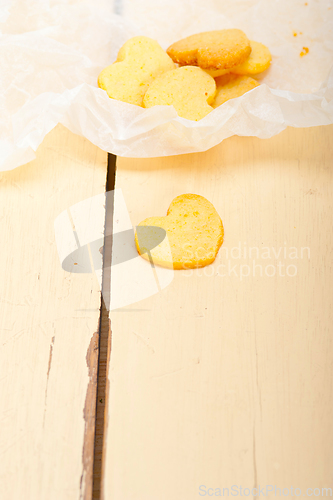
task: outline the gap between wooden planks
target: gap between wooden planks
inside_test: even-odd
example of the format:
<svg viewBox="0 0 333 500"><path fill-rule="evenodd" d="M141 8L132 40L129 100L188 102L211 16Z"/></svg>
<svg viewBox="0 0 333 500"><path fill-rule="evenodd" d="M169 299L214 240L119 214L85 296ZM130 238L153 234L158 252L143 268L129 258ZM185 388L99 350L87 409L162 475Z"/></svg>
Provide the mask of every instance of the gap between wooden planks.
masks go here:
<svg viewBox="0 0 333 500"><path fill-rule="evenodd" d="M97 389L96 412L94 453L93 480L93 500L101 500L102 496L102 484L104 473L105 459L104 461L105 444L106 422L108 395L109 388L108 377L111 347L111 326L109 316L109 311L102 297L101 306L101 315L99 335L99 348L98 371ZM112 238L106 238L104 242L103 261L103 290L108 298L110 293L111 273L111 262ZM115 186L116 164L116 156L108 154L108 170L106 188L107 192L113 191ZM107 234L112 234L113 214L112 206L106 205L105 227Z"/></svg>

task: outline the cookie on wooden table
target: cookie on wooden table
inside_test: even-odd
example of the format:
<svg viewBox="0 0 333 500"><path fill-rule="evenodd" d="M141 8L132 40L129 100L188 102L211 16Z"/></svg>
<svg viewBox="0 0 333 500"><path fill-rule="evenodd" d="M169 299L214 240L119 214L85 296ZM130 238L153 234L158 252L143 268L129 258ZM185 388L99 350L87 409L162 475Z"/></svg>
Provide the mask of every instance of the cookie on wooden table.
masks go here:
<svg viewBox="0 0 333 500"><path fill-rule="evenodd" d="M140 255L148 261L151 257L154 263L163 267L178 269L187 269L203 267L212 263L215 259L219 249L223 242L224 231L221 218L210 201L199 195L193 194L183 194L175 198L172 202L165 217L150 217L141 222L137 228L135 239L137 249ZM160 242L161 228L165 230L167 238ZM139 229L147 226L147 230L140 233ZM156 239L157 245L153 244Z"/></svg>

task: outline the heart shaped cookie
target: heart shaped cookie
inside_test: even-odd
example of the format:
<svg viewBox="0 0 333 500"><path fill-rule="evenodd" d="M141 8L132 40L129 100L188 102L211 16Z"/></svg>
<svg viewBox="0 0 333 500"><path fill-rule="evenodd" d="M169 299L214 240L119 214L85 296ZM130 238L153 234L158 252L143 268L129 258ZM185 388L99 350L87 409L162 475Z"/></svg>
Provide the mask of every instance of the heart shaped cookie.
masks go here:
<svg viewBox="0 0 333 500"><path fill-rule="evenodd" d="M205 116L214 109L210 106L215 96L216 90L216 85L214 79L203 70L195 66L185 66L166 72L155 79L148 88L143 100L143 106L147 108L157 105L173 105L179 116L191 120L197 121L205 117Z"/></svg>
<svg viewBox="0 0 333 500"><path fill-rule="evenodd" d="M221 219L214 207L208 200L201 196L193 194L184 194L175 198L172 202L165 217L150 217L140 223L135 234L135 242L139 254L147 260L153 259L154 264L175 269L186 269L203 267L213 262L223 241L224 230ZM160 237L161 228L166 231L166 238L156 245L154 241ZM143 232L138 231L143 225L150 229Z"/></svg>
<svg viewBox="0 0 333 500"><path fill-rule="evenodd" d="M106 91L110 98L141 106L144 95L147 90L150 83L159 75L167 71L174 69L175 65L170 58L155 40L144 36L138 36L128 40L121 48L118 54L116 62L103 69L98 78L98 86Z"/></svg>
<svg viewBox="0 0 333 500"><path fill-rule="evenodd" d="M251 52L250 42L244 32L238 29L227 29L221 30L205 32L192 35L173 44L167 49L167 53L171 57L173 61L181 65L196 65L206 70L229 70L243 63L249 56Z"/></svg>

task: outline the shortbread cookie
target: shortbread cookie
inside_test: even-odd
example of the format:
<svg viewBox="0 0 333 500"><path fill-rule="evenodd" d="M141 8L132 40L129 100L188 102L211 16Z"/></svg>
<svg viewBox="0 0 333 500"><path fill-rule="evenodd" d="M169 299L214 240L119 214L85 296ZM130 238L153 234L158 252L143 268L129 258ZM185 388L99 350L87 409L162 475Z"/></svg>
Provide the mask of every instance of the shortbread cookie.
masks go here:
<svg viewBox="0 0 333 500"><path fill-rule="evenodd" d="M215 108L221 105L228 100L241 96L250 90L258 86L259 84L256 80L250 77L244 76L233 75L229 74L220 77L216 79L217 88L216 97L213 106Z"/></svg>
<svg viewBox="0 0 333 500"><path fill-rule="evenodd" d="M155 40L144 36L137 36L129 40L123 45L118 54L117 61L104 69L100 74L98 78L98 86L106 91L111 98L137 105L142 106L142 101L150 83L159 75L176 67L171 59Z"/></svg>
<svg viewBox="0 0 333 500"><path fill-rule="evenodd" d="M214 100L216 89L216 85L214 79L201 69L195 66L185 66L165 73L155 79L148 88L143 100L143 106L147 108L157 105L173 105L179 116L191 120L198 121L214 109L210 105Z"/></svg>
<svg viewBox="0 0 333 500"><path fill-rule="evenodd" d="M173 61L181 65L194 65L206 70L229 70L243 63L249 57L251 50L250 43L247 37L241 30L235 29L224 30L205 32L190 36L175 43L168 48L167 52Z"/></svg>
<svg viewBox="0 0 333 500"><path fill-rule="evenodd" d="M141 222L138 227L147 226L149 230L144 232L144 237L140 236L138 229L135 236L136 247L140 255L148 261L151 257L155 265L177 269L187 269L207 266L214 261L219 249L223 242L224 231L221 219L214 207L208 200L201 196L193 194L184 194L175 198L172 202L165 217L150 217ZM165 229L167 240L160 242L160 230L158 231L157 246L154 245L154 227Z"/></svg>
<svg viewBox="0 0 333 500"><path fill-rule="evenodd" d="M249 58L243 63L239 66L233 69L232 72L236 74L243 75L252 75L260 73L266 70L270 65L272 58L271 54L268 48L264 45L258 42L254 41L249 41L252 49Z"/></svg>

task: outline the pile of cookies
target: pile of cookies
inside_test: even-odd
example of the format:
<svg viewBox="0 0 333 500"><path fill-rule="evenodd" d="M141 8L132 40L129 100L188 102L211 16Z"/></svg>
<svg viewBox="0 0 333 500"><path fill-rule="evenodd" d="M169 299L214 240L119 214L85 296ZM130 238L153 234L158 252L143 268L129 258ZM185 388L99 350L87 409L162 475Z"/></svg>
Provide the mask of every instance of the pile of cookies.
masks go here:
<svg viewBox="0 0 333 500"><path fill-rule="evenodd" d="M196 121L201 119L214 109L228 100L240 96L260 84L251 76L265 71L271 64L271 55L268 48L259 42L250 41L242 31L237 29L227 29L196 34L174 43L165 52L156 41L144 36L134 37L127 41L119 51L116 62L105 68L98 77L98 85L112 98L147 108L157 105L173 105L179 116Z"/></svg>

